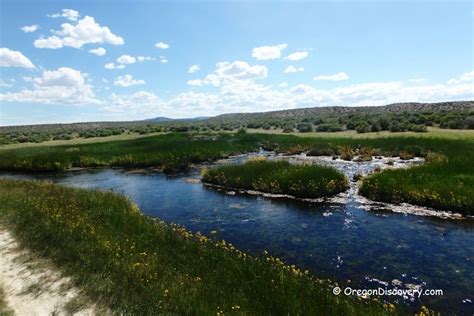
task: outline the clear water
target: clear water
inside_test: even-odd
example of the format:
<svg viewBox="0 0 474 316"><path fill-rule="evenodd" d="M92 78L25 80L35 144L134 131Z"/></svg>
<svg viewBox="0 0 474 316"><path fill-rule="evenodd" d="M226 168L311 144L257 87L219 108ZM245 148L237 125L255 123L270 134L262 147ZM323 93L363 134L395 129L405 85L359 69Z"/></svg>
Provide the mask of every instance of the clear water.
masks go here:
<svg viewBox="0 0 474 316"><path fill-rule="evenodd" d="M218 231L219 237L232 243L242 250L259 255L265 250L291 264L296 264L313 272L316 276L336 280L344 286L355 288L404 288L418 286L424 289L443 289L444 296L423 296L419 299L411 297L383 297L395 302L404 301L415 309L422 303L443 313L472 315L474 311L474 223L472 219L454 220L389 212L386 206L377 210L378 203L368 208L357 196L355 186L338 198L321 203L313 203L220 191L208 188L197 182L188 179L199 179L199 172L170 176L159 173L129 173L114 169L25 175L25 174L2 173L1 177L45 179L71 186L112 190L129 196L148 215L183 225L190 230L207 234L214 230ZM377 163L355 164L338 162L338 167L347 174L373 167Z"/></svg>

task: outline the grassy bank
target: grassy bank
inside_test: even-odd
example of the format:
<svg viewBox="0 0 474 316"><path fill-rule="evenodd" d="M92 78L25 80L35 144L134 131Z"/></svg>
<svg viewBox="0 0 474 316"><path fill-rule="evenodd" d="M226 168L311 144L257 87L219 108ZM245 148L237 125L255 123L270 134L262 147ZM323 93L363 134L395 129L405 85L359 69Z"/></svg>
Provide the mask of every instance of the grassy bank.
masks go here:
<svg viewBox="0 0 474 316"><path fill-rule="evenodd" d="M236 250L232 245L197 234L193 234L180 227L149 219L140 214L139 209L125 198L109 192L67 188L49 183L28 181L0 180L0 219L11 229L20 243L49 258L73 278L75 285L83 288L86 295L116 311L139 315L165 313L185 314L248 313L255 315L282 315L291 314L320 315L374 315L388 313L381 304L370 301L353 300L344 296L335 296L331 293L329 284L320 282L293 266L287 266L275 258L269 257L258 259Z"/></svg>
<svg viewBox="0 0 474 316"><path fill-rule="evenodd" d="M162 168L166 171L185 169L191 164L218 159L229 155L258 149L258 145L253 139L243 136L238 138L231 135L193 135L181 133L147 137L122 141L115 141L104 143L77 144L49 147L28 147L11 150L0 151L0 169L7 170L46 171L64 170L76 167L112 167L116 166L128 168L147 167L155 167Z"/></svg>
<svg viewBox="0 0 474 316"><path fill-rule="evenodd" d="M376 174L364 179L360 189L360 193L370 199L380 201L395 203L405 202L417 205L427 206L437 209L458 212L468 215L474 215L474 169L472 165L472 160L464 159L455 160L450 163L446 156L430 155L425 165L407 169L389 170Z"/></svg>
<svg viewBox="0 0 474 316"><path fill-rule="evenodd" d="M207 169L203 172L203 181L207 183L242 189L248 189L277 194L286 194L302 198L316 198L333 195L348 189L347 179L339 172L333 168L315 165L292 165L286 161L269 161L262 159L253 159L242 165L231 165L223 166Z"/></svg>

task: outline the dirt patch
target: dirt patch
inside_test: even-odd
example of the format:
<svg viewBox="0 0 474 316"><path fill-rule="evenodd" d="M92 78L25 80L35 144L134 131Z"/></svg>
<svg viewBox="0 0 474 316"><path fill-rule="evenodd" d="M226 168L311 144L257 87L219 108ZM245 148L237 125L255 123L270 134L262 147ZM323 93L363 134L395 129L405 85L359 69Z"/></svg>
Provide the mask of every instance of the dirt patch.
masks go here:
<svg viewBox="0 0 474 316"><path fill-rule="evenodd" d="M0 286L4 293L4 300L8 308L14 311L15 315L95 315L95 308L92 306L78 306L75 310L71 310L71 306L76 306L75 302L82 301L80 291L72 286L69 278L62 276L49 261L36 257L29 251L21 248L11 233L0 225Z"/></svg>

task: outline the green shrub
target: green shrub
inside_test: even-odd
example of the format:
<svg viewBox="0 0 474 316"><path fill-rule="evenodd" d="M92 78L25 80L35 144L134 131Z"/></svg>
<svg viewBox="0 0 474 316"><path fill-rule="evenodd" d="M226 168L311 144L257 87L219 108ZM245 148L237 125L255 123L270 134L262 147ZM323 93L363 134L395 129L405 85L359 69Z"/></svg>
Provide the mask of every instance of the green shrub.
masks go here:
<svg viewBox="0 0 474 316"><path fill-rule="evenodd" d="M308 123L299 123L296 127L297 130L302 133L312 132L312 124Z"/></svg>

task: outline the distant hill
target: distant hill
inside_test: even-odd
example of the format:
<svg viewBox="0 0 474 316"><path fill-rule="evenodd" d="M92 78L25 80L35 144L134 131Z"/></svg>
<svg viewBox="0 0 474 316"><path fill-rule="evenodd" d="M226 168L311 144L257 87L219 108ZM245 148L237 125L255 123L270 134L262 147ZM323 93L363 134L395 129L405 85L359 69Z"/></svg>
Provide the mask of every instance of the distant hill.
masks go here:
<svg viewBox="0 0 474 316"><path fill-rule="evenodd" d="M94 137L102 137L130 133L147 134L159 132L184 132L235 131L243 128L271 130L279 129L284 133L299 132L335 132L349 130L354 130L358 133L385 131L396 132L410 131L415 132L426 132L429 127L436 127L448 129L474 129L474 101L459 101L457 102L422 103L398 103L385 106L363 107L349 107L341 106L302 108L269 112L225 114L213 117L200 117L180 119L173 119L165 117L159 117L138 121L94 122L87 122L64 124L50 124L15 126L0 126L0 144L6 144L22 142L41 142L51 140L66 140L79 137L87 138Z"/></svg>
<svg viewBox="0 0 474 316"><path fill-rule="evenodd" d="M156 118L146 119L143 121L152 122L167 122L172 121L175 119L164 117L154 117Z"/></svg>
<svg viewBox="0 0 474 316"><path fill-rule="evenodd" d="M200 121L208 119L210 117L204 116L199 117L189 118L175 119L164 117L158 117L144 120L144 121L149 122L156 122L154 123L163 122L189 122Z"/></svg>
<svg viewBox="0 0 474 316"><path fill-rule="evenodd" d="M440 112L463 111L474 111L474 101L454 101L452 102L426 103L398 103L382 106L371 106L357 107L341 106L321 107L301 108L285 110L265 112L245 113L234 113L218 115L207 120L214 123L222 123L245 122L262 119L299 119L307 117L340 115L338 114L348 115L369 114L398 113L409 112L413 113L420 112Z"/></svg>

